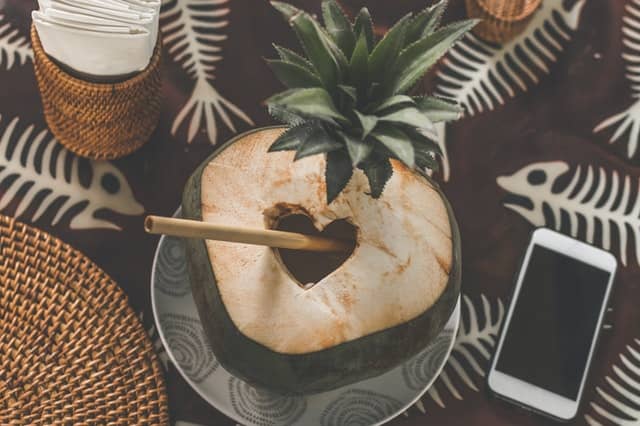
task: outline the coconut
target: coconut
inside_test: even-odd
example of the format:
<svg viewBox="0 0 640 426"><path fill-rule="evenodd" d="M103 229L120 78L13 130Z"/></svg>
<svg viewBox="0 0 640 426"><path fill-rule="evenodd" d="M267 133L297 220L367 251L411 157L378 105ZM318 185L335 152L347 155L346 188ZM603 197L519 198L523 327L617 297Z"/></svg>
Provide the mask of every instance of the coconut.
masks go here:
<svg viewBox="0 0 640 426"><path fill-rule="evenodd" d="M356 170L342 192L329 204L326 197L325 156L315 155L294 162L291 151L269 153L269 148L285 128L265 128L239 136L208 158L189 180L184 193L183 213L186 218L241 227L275 229L289 215L304 214L319 231L338 221L348 222L354 227L355 241L353 252L332 271L314 283L301 281L283 261L282 253L268 247L213 241L191 240L187 241L187 254L191 283L201 319L215 355L226 369L250 383L288 394L323 391L383 373L424 349L444 327L456 303L460 284L460 246L456 223L449 204L436 184L427 177L409 169L399 161L392 160L393 173L379 199L370 198L368 179L362 171ZM313 269L313 265L323 262L321 253L305 257L307 265L296 265L300 270Z"/></svg>

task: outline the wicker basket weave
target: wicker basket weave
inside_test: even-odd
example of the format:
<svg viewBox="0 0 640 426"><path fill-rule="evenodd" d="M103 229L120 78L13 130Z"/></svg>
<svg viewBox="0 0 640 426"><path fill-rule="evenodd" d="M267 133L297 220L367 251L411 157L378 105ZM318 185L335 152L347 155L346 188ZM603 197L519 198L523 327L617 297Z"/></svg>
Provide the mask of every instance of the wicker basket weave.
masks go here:
<svg viewBox="0 0 640 426"><path fill-rule="evenodd" d="M145 70L124 82L114 83L92 83L73 77L62 69L47 56L42 47L35 26L31 27L31 35L34 57L34 68L40 91L46 120L52 132L63 145L73 152L81 156L94 159L114 159L130 154L148 141L158 122L161 108L161 42L158 42L149 66Z"/></svg>
<svg viewBox="0 0 640 426"><path fill-rule="evenodd" d="M478 18L482 20L473 30L477 35L486 40L492 42L503 43L511 39L521 32L525 29L532 15L541 3L541 0L466 0L467 15L471 18Z"/></svg>
<svg viewBox="0 0 640 426"><path fill-rule="evenodd" d="M109 277L80 253L50 235L0 215L0 425L168 425L167 399L161 368L150 341L123 293Z"/></svg>

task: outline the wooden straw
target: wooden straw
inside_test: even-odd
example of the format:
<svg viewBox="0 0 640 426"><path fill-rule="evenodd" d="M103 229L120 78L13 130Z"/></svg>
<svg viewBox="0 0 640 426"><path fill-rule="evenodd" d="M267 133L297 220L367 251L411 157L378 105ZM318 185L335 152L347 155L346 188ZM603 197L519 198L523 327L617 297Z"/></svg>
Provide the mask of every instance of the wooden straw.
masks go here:
<svg viewBox="0 0 640 426"><path fill-rule="evenodd" d="M283 231L245 228L215 224L191 220L156 216L147 216L144 223L145 231L151 234L161 234L179 237L194 238L268 246L276 248L324 252L340 252L349 251L353 245L346 241Z"/></svg>

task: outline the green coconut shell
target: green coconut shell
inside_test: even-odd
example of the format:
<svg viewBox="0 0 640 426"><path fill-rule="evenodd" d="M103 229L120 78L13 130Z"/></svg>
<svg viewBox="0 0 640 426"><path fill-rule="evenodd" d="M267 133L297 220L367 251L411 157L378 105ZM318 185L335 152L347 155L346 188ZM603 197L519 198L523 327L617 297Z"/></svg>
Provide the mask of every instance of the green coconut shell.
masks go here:
<svg viewBox="0 0 640 426"><path fill-rule="evenodd" d="M443 329L454 309L460 293L461 275L461 247L458 227L451 206L437 184L432 182L447 208L452 235L452 262L448 282L442 294L430 308L412 320L320 351L300 354L285 354L276 352L244 335L235 326L222 300L204 239L186 239L186 255L192 292L206 336L217 359L227 371L253 385L287 395L296 395L323 392L379 375L399 365L427 347ZM184 218L202 221L201 200L201 176L206 165L221 152L251 134L267 129L262 127L237 136L225 144L204 161L187 181L183 194L182 213Z"/></svg>

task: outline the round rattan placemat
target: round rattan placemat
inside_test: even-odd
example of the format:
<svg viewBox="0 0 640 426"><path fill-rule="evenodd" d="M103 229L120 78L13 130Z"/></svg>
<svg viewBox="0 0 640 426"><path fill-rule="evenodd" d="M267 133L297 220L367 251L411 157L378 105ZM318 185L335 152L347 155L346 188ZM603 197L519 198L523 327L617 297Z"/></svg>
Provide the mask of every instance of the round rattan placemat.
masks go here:
<svg viewBox="0 0 640 426"><path fill-rule="evenodd" d="M48 234L0 215L0 425L78 425L82 424L117 425L168 425L167 397L160 365L149 339L121 289L100 269L79 252Z"/></svg>

